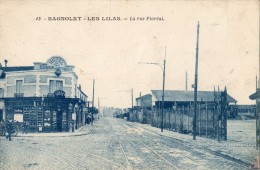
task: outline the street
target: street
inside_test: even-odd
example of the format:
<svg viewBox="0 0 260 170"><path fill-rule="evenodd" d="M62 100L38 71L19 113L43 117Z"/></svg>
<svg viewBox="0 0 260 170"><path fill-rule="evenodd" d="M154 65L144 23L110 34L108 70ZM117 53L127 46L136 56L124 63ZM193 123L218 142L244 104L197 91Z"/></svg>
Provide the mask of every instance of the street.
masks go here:
<svg viewBox="0 0 260 170"><path fill-rule="evenodd" d="M182 140L160 135L140 125L131 123L121 119L104 117L94 122L94 128L90 134L81 136L67 137L16 137L10 142L3 137L0 138L0 169L8 170L25 169L131 169L181 169L217 169L221 170L228 169L252 169L249 164L238 160L232 159L216 152L213 152L203 147L198 147L192 142Z"/></svg>

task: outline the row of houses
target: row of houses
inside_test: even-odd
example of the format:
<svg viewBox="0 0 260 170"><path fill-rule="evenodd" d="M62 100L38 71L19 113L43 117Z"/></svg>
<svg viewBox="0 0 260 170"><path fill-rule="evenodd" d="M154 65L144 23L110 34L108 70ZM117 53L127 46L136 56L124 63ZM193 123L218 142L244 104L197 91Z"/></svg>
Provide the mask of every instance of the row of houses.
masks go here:
<svg viewBox="0 0 260 170"><path fill-rule="evenodd" d="M74 66L70 65L60 56L54 56L49 58L46 62L34 62L32 66L28 66L8 67L6 62L5 66L0 66L0 120L9 120L9 119L20 122L27 123L31 131L43 131L47 132L64 131L68 131L72 124L77 128L85 124L85 119L87 111L88 97L82 90L80 85L77 84L78 77L74 70Z"/></svg>

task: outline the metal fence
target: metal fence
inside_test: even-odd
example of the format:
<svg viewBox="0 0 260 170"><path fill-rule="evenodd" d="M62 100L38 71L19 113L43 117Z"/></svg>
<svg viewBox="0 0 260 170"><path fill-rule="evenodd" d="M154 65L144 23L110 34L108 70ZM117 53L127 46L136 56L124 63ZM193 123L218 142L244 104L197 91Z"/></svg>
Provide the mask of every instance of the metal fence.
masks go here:
<svg viewBox="0 0 260 170"><path fill-rule="evenodd" d="M227 140L227 110L228 106L227 99L227 95L226 90L223 92L214 93L214 102L206 103L198 103L197 112L196 127L196 135L203 136L220 140ZM165 109L163 114L163 128L168 130L186 134L192 133L193 121L194 108L191 103L190 105L176 107L171 109ZM135 121L135 122L151 124L151 126L161 128L161 115L162 117L161 109L157 108L150 110L143 108L139 110L135 110L130 113L130 121Z"/></svg>
<svg viewBox="0 0 260 170"><path fill-rule="evenodd" d="M194 110L192 105L184 107L179 107L175 109L167 110L165 110L163 123L164 128L173 131L183 133L192 133L192 128L193 114ZM217 137L216 126L218 122L218 115L216 112L216 106L215 108L213 104L205 104L201 105L198 105L197 112L197 135L201 136L212 137ZM157 109L156 109L151 112L152 113L151 118L151 124L152 126L160 128L161 126L161 110Z"/></svg>

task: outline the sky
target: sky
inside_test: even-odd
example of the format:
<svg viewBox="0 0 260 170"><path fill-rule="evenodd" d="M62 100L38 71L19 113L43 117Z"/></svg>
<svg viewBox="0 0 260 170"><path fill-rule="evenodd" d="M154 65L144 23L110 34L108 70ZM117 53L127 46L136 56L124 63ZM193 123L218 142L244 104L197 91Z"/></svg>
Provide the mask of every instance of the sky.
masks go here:
<svg viewBox="0 0 260 170"><path fill-rule="evenodd" d="M199 38L199 49L198 90L210 91L219 86L221 90L226 86L229 94L237 100L239 104L250 104L255 103L248 98L255 90L256 75L259 75L259 0L239 1L230 0L224 1L203 1L199 0L189 1L167 1L163 0L153 1L74 1L70 0L64 1L11 1L0 0L0 62L3 66L4 59L8 59L8 66L22 66L33 65L33 62L45 62L52 56L58 55L64 58L69 65L74 65L79 78L78 82L91 100L92 97L92 80L95 79L95 97L100 99L100 106L131 107L131 89L133 89L134 98L150 93L150 90L162 90L162 69L156 65L142 64L138 62L155 62L162 63L165 56L166 59L166 90L185 90L185 70L188 74L188 90L194 90L190 87L194 82L197 24L200 23ZM47 17L82 17L80 21L49 21ZM121 21L103 21L101 17L120 17ZM154 21L146 20L147 17L163 17L164 21ZM82 20L88 17L99 17L98 21ZM136 18L146 18L141 21ZM130 19L135 18L134 22Z"/></svg>

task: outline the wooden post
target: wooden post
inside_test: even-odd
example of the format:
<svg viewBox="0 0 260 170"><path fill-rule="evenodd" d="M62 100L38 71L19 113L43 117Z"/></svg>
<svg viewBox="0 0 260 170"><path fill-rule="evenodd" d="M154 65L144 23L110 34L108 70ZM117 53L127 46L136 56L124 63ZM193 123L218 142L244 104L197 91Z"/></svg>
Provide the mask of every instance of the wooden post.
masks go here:
<svg viewBox="0 0 260 170"><path fill-rule="evenodd" d="M206 137L208 137L208 115L207 102L206 105Z"/></svg>
<svg viewBox="0 0 260 170"><path fill-rule="evenodd" d="M198 82L197 84L198 80L198 56L199 46L198 48L199 44L199 23L198 21L197 30L197 39L196 54L195 72L195 76L194 91L194 107L193 122L193 140L196 140L196 116L197 112L196 114L197 110L197 86Z"/></svg>
<svg viewBox="0 0 260 170"><path fill-rule="evenodd" d="M188 112L187 113L188 117L188 121L187 125L188 129L187 127L189 133L189 125L190 117L190 113L191 109L190 108L190 104L188 107Z"/></svg>
<svg viewBox="0 0 260 170"><path fill-rule="evenodd" d="M198 107L199 111L198 109L199 113L198 111L199 115L199 136L201 136L201 109L200 108L201 104L198 104Z"/></svg>

